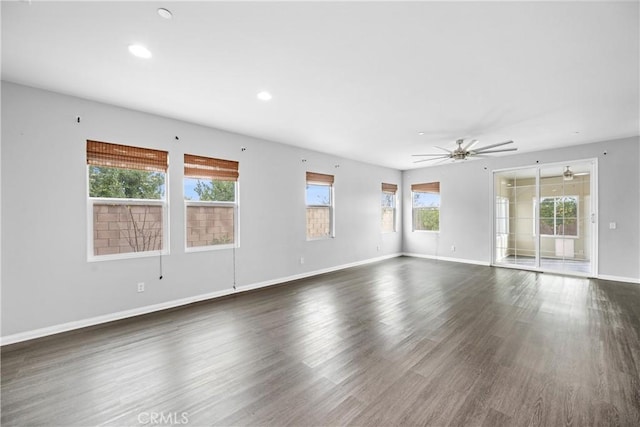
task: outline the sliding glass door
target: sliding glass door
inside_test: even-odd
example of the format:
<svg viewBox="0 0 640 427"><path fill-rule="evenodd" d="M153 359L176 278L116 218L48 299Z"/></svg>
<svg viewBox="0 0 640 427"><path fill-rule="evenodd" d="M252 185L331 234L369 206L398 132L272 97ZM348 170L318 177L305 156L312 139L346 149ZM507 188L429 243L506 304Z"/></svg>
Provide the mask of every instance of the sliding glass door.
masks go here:
<svg viewBox="0 0 640 427"><path fill-rule="evenodd" d="M594 218L595 161L577 161L564 164L547 165L494 172L495 215L494 264L498 265L545 271L553 271L584 275L594 275L594 240L596 224Z"/></svg>
<svg viewBox="0 0 640 427"><path fill-rule="evenodd" d="M533 267L537 267L537 242L535 238L534 213L534 202L537 196L536 188L537 184L536 178L537 170L533 168L528 168L495 173L495 189L496 199L495 220L496 244L495 257L496 263Z"/></svg>

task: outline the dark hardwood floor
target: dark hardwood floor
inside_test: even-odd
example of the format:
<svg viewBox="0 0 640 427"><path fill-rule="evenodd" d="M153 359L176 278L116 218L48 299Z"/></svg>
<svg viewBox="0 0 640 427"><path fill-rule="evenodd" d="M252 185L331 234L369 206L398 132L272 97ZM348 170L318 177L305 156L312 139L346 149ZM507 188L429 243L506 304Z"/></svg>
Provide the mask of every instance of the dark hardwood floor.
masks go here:
<svg viewBox="0 0 640 427"><path fill-rule="evenodd" d="M402 257L252 292L9 346L2 347L2 425L83 425L374 425L565 426L640 425L640 286L636 285Z"/></svg>

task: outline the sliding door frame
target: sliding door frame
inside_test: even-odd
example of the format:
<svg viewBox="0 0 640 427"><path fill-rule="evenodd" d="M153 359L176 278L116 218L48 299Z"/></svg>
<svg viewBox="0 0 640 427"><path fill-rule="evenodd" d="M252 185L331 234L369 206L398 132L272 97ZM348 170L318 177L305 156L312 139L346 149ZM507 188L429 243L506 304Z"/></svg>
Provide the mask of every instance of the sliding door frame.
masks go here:
<svg viewBox="0 0 640 427"><path fill-rule="evenodd" d="M493 266L509 268L542 272L559 273L584 277L598 277L598 233L598 158L588 158L560 162L542 163L509 168L498 169L492 170L492 184L493 188L492 207L492 233L491 237L492 243L491 265ZM540 202L540 173L542 169L550 167L562 167L579 163L590 163L590 215L585 220L585 227L590 227L591 238L590 247L590 272L585 274L579 272L550 270L541 267L540 256ZM496 232L496 223L497 213L496 202L498 195L498 189L496 183L496 175L500 173L517 171L526 169L535 169L535 192L536 196L534 220L535 232L535 267L523 265L497 263Z"/></svg>

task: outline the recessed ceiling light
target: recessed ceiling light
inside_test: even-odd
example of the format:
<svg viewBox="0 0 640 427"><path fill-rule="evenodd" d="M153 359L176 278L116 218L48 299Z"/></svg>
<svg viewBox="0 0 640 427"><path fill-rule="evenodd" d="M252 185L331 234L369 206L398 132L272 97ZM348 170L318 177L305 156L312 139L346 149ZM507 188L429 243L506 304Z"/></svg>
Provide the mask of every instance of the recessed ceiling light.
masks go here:
<svg viewBox="0 0 640 427"><path fill-rule="evenodd" d="M262 91L257 94L257 98L260 100L264 101L268 101L272 99L272 95L268 92L266 91Z"/></svg>
<svg viewBox="0 0 640 427"><path fill-rule="evenodd" d="M172 17L172 12L165 8L159 8L157 11L158 15L163 18L166 19L171 19Z"/></svg>
<svg viewBox="0 0 640 427"><path fill-rule="evenodd" d="M128 48L130 53L137 57L147 59L152 57L152 55L150 51L145 47L141 45L135 44L128 46Z"/></svg>
<svg viewBox="0 0 640 427"><path fill-rule="evenodd" d="M418 132L418 135L422 136L423 135L426 133L422 132Z"/></svg>

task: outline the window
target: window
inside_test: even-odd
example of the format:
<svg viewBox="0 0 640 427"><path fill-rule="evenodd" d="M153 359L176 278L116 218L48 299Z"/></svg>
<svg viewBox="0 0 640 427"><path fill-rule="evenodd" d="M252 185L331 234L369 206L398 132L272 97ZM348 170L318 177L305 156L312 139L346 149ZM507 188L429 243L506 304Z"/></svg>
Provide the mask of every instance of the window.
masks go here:
<svg viewBox="0 0 640 427"><path fill-rule="evenodd" d="M310 172L306 172L306 232L308 240L327 238L334 236L333 188L334 176Z"/></svg>
<svg viewBox="0 0 640 427"><path fill-rule="evenodd" d="M431 182L433 183L414 184L411 186L412 194L413 222L413 231L439 231L440 192L440 182Z"/></svg>
<svg viewBox="0 0 640 427"><path fill-rule="evenodd" d="M382 196L381 205L382 211L381 226L382 232L396 232L396 200L397 184L390 184L382 183Z"/></svg>
<svg viewBox="0 0 640 427"><path fill-rule="evenodd" d="M239 164L234 161L184 154L184 187L186 230L186 250L197 250L232 247L237 246L237 184Z"/></svg>
<svg viewBox="0 0 640 427"><path fill-rule="evenodd" d="M509 235L509 198L502 196L497 196L496 201L496 226L496 233L502 235Z"/></svg>
<svg viewBox="0 0 640 427"><path fill-rule="evenodd" d="M162 253L167 247L167 209L166 184L168 161L168 153L164 151L93 141L87 141L86 151L88 174L88 215L89 235L88 256L89 260L124 258Z"/></svg>
<svg viewBox="0 0 640 427"><path fill-rule="evenodd" d="M556 197L541 197L539 206L540 218L540 234L551 236L578 236L578 196L558 196Z"/></svg>

